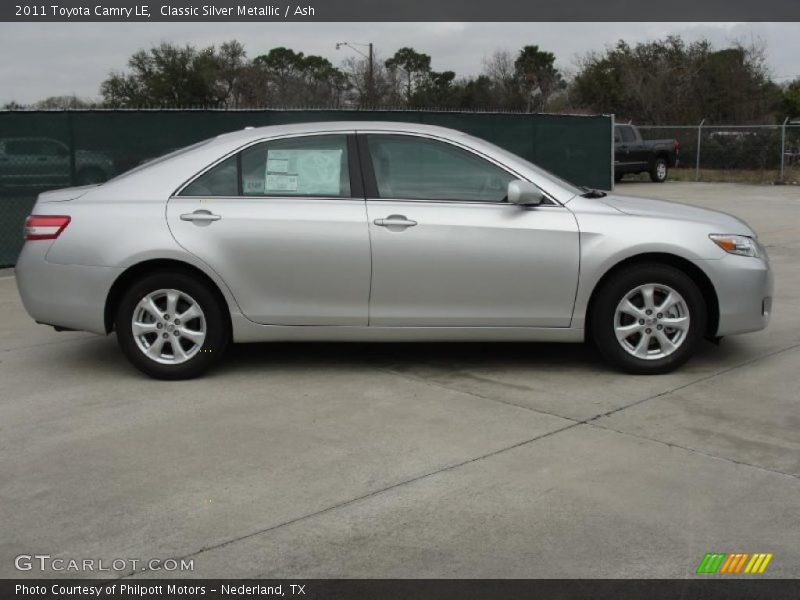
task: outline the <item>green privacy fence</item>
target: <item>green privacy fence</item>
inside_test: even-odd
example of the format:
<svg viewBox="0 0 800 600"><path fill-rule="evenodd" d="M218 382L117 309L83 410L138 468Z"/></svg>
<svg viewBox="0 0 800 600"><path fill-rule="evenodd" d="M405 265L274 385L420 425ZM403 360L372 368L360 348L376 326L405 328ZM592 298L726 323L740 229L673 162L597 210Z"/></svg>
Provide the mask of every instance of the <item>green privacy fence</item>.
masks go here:
<svg viewBox="0 0 800 600"><path fill-rule="evenodd" d="M0 111L0 266L13 266L21 246L23 222L39 193L48 189L100 182L164 153L219 134L245 127L332 120L383 120L421 123L444 126L464 131L495 143L574 183L602 189L611 189L612 140L612 116L602 116L406 111L284 110L157 110L117 111L92 110L88 111Z"/></svg>

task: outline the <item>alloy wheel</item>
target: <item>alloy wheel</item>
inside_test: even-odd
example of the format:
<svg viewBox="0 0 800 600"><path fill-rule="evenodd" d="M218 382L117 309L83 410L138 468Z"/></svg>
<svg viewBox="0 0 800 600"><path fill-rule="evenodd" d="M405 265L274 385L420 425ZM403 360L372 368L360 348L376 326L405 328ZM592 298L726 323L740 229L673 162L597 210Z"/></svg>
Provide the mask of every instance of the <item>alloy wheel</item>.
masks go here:
<svg viewBox="0 0 800 600"><path fill-rule="evenodd" d="M200 352L205 341L207 330L206 318L200 305L188 294L174 289L160 289L143 296L134 309L131 324L133 336L137 346L148 358L158 363L174 365L184 363Z"/></svg>
<svg viewBox="0 0 800 600"><path fill-rule="evenodd" d="M640 359L649 360L661 359L671 355L684 343L688 335L691 317L685 299L674 289L666 285L653 283L638 286L627 293L618 304L614 317L614 329L617 340L626 352Z"/></svg>

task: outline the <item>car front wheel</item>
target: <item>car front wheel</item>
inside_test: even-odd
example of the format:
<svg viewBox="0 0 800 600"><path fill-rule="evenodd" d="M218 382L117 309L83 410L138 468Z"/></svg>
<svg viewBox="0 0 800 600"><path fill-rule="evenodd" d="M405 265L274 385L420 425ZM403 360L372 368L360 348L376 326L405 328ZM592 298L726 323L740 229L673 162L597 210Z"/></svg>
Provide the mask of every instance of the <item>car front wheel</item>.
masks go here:
<svg viewBox="0 0 800 600"><path fill-rule="evenodd" d="M223 307L208 287L188 274L180 272L159 272L144 277L132 285L124 294L119 305L115 321L118 341L123 352L133 365L146 374L159 379L189 379L204 373L221 358L230 338L228 322Z"/></svg>
<svg viewBox="0 0 800 600"><path fill-rule="evenodd" d="M627 372L638 374L657 374L669 372L686 362L692 355L703 337L706 328L707 310L702 294L691 278L678 269L666 265L650 264L631 267L614 275L598 292L590 314L591 335L600 352L610 363Z"/></svg>

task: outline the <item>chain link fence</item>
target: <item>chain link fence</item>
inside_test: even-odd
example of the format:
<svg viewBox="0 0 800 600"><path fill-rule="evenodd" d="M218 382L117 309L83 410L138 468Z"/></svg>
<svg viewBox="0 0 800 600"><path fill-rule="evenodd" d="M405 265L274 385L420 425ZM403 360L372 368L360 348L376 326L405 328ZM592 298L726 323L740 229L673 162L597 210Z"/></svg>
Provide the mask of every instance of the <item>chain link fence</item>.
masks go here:
<svg viewBox="0 0 800 600"><path fill-rule="evenodd" d="M680 142L680 165L669 174L672 180L708 181L750 183L775 183L796 184L800 182L800 123L791 123L787 121L780 125L711 125L704 122L694 125L670 126L637 126L644 140L672 138Z"/></svg>
<svg viewBox="0 0 800 600"><path fill-rule="evenodd" d="M577 184L603 189L612 189L612 136L613 118L609 116L411 111L283 110L177 110L0 111L0 267L13 265L21 247L23 224L38 194L49 189L102 182L141 163L170 151L216 135L250 126L333 120L370 120L415 122L455 128L491 141Z"/></svg>

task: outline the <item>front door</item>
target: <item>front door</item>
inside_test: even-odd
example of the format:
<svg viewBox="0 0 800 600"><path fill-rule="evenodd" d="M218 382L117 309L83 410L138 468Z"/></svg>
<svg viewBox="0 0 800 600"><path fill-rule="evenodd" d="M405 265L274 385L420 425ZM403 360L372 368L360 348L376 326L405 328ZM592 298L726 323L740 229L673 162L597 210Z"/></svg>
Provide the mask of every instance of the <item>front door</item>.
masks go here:
<svg viewBox="0 0 800 600"><path fill-rule="evenodd" d="M537 207L521 207L505 202L508 182L517 177L486 159L449 142L413 135L359 134L368 192L367 208L372 246L372 284L369 321L371 326L512 326L567 327L570 323L578 278L579 248L577 224L571 212L554 202Z"/></svg>

